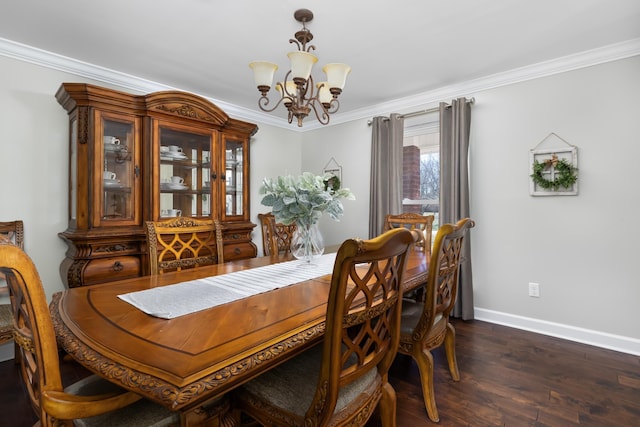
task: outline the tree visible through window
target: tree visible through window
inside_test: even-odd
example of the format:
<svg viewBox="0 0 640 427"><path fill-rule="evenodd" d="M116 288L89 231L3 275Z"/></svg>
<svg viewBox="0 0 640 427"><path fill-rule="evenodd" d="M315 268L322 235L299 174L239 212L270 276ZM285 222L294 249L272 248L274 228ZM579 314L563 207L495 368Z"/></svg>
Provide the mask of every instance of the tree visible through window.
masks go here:
<svg viewBox="0 0 640 427"><path fill-rule="evenodd" d="M440 171L439 152L429 152L420 156L420 193L421 199L432 200L438 200L439 198L440 185L439 176Z"/></svg>

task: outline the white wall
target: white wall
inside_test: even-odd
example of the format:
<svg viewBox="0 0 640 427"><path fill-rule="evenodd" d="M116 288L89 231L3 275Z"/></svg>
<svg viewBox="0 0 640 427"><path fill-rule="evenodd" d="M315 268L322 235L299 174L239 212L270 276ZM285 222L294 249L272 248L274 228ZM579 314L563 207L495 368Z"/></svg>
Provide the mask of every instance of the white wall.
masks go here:
<svg viewBox="0 0 640 427"><path fill-rule="evenodd" d="M478 224L471 232L476 318L523 328L640 354L640 281L637 270L640 230L633 221L640 210L640 191L635 183L640 157L640 57L636 57L466 95L477 99L472 111L470 160L471 176L471 215ZM343 182L354 190L357 200L345 203L345 216L338 226L326 219L321 226L326 239L332 244L354 235L366 237L368 228L368 194L371 131L364 120L304 133L302 169L318 172L333 155L343 168ZM579 196L551 197L533 197L529 195L529 151L552 132L579 148ZM528 282L540 283L541 298L528 297Z"/></svg>
<svg viewBox="0 0 640 427"><path fill-rule="evenodd" d="M2 159L0 170L0 221L23 219L25 230L25 249L35 262L48 295L63 288L58 269L67 247L56 233L66 230L68 213L67 205L68 195L68 123L67 114L57 102L54 96L62 81L73 81L73 76L7 58L0 57L0 128L4 132L0 142L0 151Z"/></svg>
<svg viewBox="0 0 640 427"><path fill-rule="evenodd" d="M301 172L300 167L301 147L301 133L293 132L270 126L259 124L259 130L251 140L250 152L251 156L251 178L250 183L251 221L257 224L253 234L253 241L258 247L258 254L263 255L263 248L261 231L257 214L271 211L270 207L263 206L260 202L262 198L259 191L263 178L273 178L283 174L299 175Z"/></svg>
<svg viewBox="0 0 640 427"><path fill-rule="evenodd" d="M471 214L478 224L471 234L477 318L535 330L640 354L640 288L636 270L640 232L632 220L640 209L640 195L634 178L640 153L640 106L640 57L635 57L466 95L476 97L472 115L471 150ZM67 246L56 235L67 227L67 116L53 96L63 81L90 81L68 74L0 56L0 115L2 166L0 170L0 220L24 219L26 248L39 270L48 296L63 288L57 271ZM343 167L343 184L351 188L358 200L345 202L345 215L339 223L323 218L321 225L326 244L336 244L348 237L367 237L371 130L364 119L301 133L263 125L251 142L251 209L254 222L258 212L269 210L259 204L258 188L263 177L305 171L319 173L332 157ZM580 195L571 197L531 197L528 192L529 151L552 131L579 148ZM527 283L531 281L541 284L541 298L527 297ZM261 249L260 231L256 228L255 241Z"/></svg>
<svg viewBox="0 0 640 427"><path fill-rule="evenodd" d="M634 221L640 209L640 192L637 187L637 173L640 156L640 56L477 93L472 115L471 146L472 213L478 224L472 234L475 301L476 307L490 311L481 314L492 318L492 311L531 318L636 339L630 343L640 353L640 281L637 268L640 231ZM563 197L529 197L529 151L551 132L578 147L579 169L579 195ZM528 282L540 282L541 296L538 300L527 296Z"/></svg>
<svg viewBox="0 0 640 427"><path fill-rule="evenodd" d="M341 185L351 189L357 200L344 200L343 204L345 213L338 223L332 220L325 214L320 221L319 226L327 246L339 244L346 239L351 237L368 238L369 185L371 130L364 119L333 126L331 126L305 133L303 137L302 164L302 170L322 174L324 168L333 158L337 164L342 165L342 174Z"/></svg>

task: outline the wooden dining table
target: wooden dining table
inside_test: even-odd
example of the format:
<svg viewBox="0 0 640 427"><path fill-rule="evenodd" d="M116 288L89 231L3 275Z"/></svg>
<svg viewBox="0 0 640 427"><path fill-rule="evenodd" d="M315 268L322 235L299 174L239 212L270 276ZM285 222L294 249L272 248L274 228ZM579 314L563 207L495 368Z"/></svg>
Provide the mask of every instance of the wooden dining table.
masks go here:
<svg viewBox="0 0 640 427"><path fill-rule="evenodd" d="M331 274L276 289L171 319L154 318L121 299L119 295L291 260L288 256L276 255L236 261L177 272L141 277L102 284L68 289L54 295L50 308L59 345L77 361L92 372L181 414L181 425L237 425L238 417L226 396L229 391L319 342L323 337ZM403 283L407 292L426 282L428 257L423 250L410 249Z"/></svg>

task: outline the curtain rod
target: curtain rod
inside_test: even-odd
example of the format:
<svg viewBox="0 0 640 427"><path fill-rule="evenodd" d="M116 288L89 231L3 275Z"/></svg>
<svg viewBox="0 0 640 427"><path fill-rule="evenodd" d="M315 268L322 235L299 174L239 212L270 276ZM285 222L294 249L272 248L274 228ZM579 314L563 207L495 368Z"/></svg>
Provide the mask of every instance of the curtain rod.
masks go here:
<svg viewBox="0 0 640 427"><path fill-rule="evenodd" d="M398 118L408 118L426 114L437 112L439 111L439 107L433 107L435 108L426 109L412 112L399 115ZM470 100L467 100L467 103L474 104L475 102L475 98L471 98ZM368 120L368 125L372 125L372 120ZM447 105L447 108L451 106Z"/></svg>
<svg viewBox="0 0 640 427"><path fill-rule="evenodd" d="M408 118L421 115L426 114L437 112L439 111L439 107L435 107L429 109L421 110L403 114L399 115L398 118Z"/></svg>
<svg viewBox="0 0 640 427"><path fill-rule="evenodd" d="M402 114L397 117L401 118L408 118L425 114L427 114L439 111L439 107L435 107L429 109L421 110L408 113ZM475 102L475 98L471 98L465 102L472 104L476 103ZM449 108L451 105L449 104L445 107Z"/></svg>

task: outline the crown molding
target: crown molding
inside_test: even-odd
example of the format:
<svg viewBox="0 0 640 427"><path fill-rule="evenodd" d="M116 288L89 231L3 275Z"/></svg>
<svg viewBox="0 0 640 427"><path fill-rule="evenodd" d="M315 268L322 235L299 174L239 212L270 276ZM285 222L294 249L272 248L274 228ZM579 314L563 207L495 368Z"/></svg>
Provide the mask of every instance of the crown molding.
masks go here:
<svg viewBox="0 0 640 427"><path fill-rule="evenodd" d="M379 104L369 107L348 112L332 117L332 125L362 119L368 119L374 116L388 114L392 112L403 114L413 111L437 107L439 102L465 96L474 97L476 93L487 90L587 67L640 55L640 39L634 39L614 44L519 68L448 86ZM312 128L314 124L306 129Z"/></svg>
<svg viewBox="0 0 640 427"><path fill-rule="evenodd" d="M472 96L478 92L512 84L640 55L640 38L626 41L554 59L441 88L347 112L332 115L329 126L364 119L391 112L405 113L410 111L437 106L439 102L464 96ZM177 88L91 64L6 39L0 38L0 55L76 75L142 93L147 93L164 90L183 90ZM325 127L316 121L305 123L305 128L299 128L288 123L286 119L242 107L202 95L200 95L217 105L232 117L282 128L292 131L304 132Z"/></svg>
<svg viewBox="0 0 640 427"><path fill-rule="evenodd" d="M145 94L158 91L175 90L184 90L178 88L138 77L64 56L6 39L0 37L0 55L41 66L116 86L134 92ZM261 113L213 98L197 94L212 102L222 109L231 117L285 128L289 127L287 121L276 117Z"/></svg>

